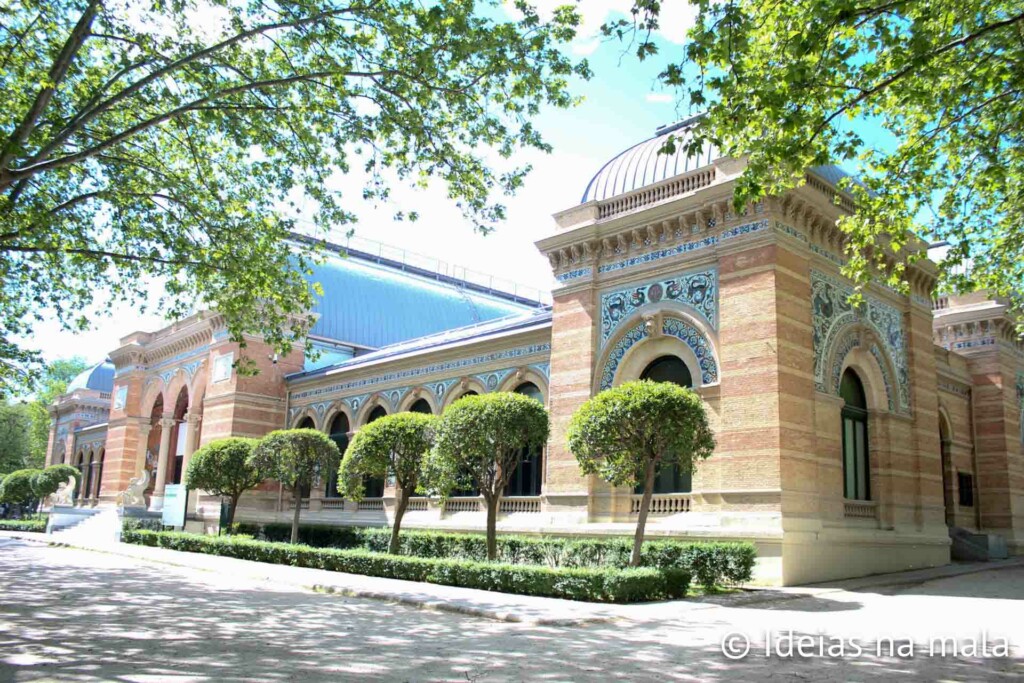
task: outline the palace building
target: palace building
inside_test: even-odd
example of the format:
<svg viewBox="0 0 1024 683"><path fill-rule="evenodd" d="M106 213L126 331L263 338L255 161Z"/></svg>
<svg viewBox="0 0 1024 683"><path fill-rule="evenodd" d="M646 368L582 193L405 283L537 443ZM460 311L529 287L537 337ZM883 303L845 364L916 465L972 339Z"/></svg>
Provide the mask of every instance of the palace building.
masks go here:
<svg viewBox="0 0 1024 683"><path fill-rule="evenodd" d="M639 494L581 474L565 440L571 414L593 394L627 380L646 378L689 385L705 399L716 436L717 451L692 474L664 470L657 480L648 537L755 541L760 579L788 585L949 563L950 558L1024 553L1024 347L1004 304L979 296L935 296L936 268L929 260L912 265L909 294L871 284L858 308L847 302L853 286L842 277L843 237L834 224L853 204L838 187L844 173L834 166L809 169L803 186L736 213L730 199L743 164L708 147L696 153L657 154L667 135L686 138L692 121L668 127L609 161L588 183L579 204L557 214L552 235L538 242L559 284L550 299L368 249L335 249L312 277L323 286L309 343L321 353L312 363L300 348L280 359L258 338L246 339L245 355L260 366L256 376L240 376L232 367L242 352L215 311L200 311L161 330L128 334L105 362L83 373L53 406L49 463L66 462L84 471L80 506L113 506L132 480L149 470L147 504L160 509L165 485L178 482L191 454L204 443L230 435L257 437L280 427L311 427L329 434L343 450L353 432L382 415L408 410L436 413L469 392L520 391L542 399L551 414L552 433L547 448L524 461L500 505L499 531L577 535L630 534L635 525ZM380 480L359 503L339 497L334 481L323 481L301 500L305 524L384 525L393 513L394 489ZM411 500L406 526L482 531L485 518L480 498L462 495L441 503L427 497ZM293 494L272 481L241 497L238 520L290 521ZM216 525L220 501L199 491L188 502L196 524Z"/></svg>

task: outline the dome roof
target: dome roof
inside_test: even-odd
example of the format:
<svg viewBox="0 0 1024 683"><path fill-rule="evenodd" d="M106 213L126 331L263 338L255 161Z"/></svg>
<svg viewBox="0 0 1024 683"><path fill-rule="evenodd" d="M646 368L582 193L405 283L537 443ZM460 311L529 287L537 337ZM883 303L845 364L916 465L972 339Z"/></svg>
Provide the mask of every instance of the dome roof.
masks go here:
<svg viewBox="0 0 1024 683"><path fill-rule="evenodd" d="M702 115L698 115L658 129L655 136L625 150L606 163L590 181L581 199L581 203L597 200L603 200L671 178L709 165L722 156L716 146L706 142L696 154L689 154L686 148L692 139L692 132ZM675 152L668 154L659 154L659 151L670 137L675 138Z"/></svg>
<svg viewBox="0 0 1024 683"><path fill-rule="evenodd" d="M532 306L477 292L453 282L429 278L365 260L351 253L346 257L330 254L322 264L315 266L309 280L320 283L324 295L317 296L313 311L320 316L311 330L311 335L367 347L378 348L411 339L535 309L537 305Z"/></svg>
<svg viewBox="0 0 1024 683"><path fill-rule="evenodd" d="M65 393L70 393L75 390L87 389L102 392L111 392L113 388L115 367L109 358L85 370L75 377L68 385Z"/></svg>

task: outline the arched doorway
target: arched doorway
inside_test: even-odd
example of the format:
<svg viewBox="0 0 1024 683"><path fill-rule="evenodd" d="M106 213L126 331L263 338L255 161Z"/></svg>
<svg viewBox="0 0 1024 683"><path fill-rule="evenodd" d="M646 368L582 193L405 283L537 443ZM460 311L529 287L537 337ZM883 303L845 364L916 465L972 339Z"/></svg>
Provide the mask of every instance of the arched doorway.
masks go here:
<svg viewBox="0 0 1024 683"><path fill-rule="evenodd" d="M169 464L170 471L168 472L167 481L174 484L181 484L183 477L183 469L187 426L185 417L189 409L189 398L187 389L183 386L176 399L173 414L174 424L171 438Z"/></svg>
<svg viewBox="0 0 1024 683"><path fill-rule="evenodd" d="M151 472L145 493L150 496L154 493L156 483L161 435L162 430L161 421L164 410L163 394L157 396L150 413L150 427L147 439L145 468Z"/></svg>
<svg viewBox="0 0 1024 683"><path fill-rule="evenodd" d="M79 473L76 484L75 494L75 501L80 504L87 496L85 462L85 452L79 452L75 459L75 466Z"/></svg>
<svg viewBox="0 0 1024 683"><path fill-rule="evenodd" d="M93 497L98 499L102 492L102 479L105 456L105 449L101 449L94 462L96 467L95 490Z"/></svg>
<svg viewBox="0 0 1024 683"><path fill-rule="evenodd" d="M348 434L350 430L350 424L348 418L345 413L339 412L333 419L330 425L329 436L337 446L343 456L348 446L349 440ZM326 498L340 498L341 495L337 488L338 480L338 474L337 469L327 477L324 494Z"/></svg>
<svg viewBox="0 0 1024 683"><path fill-rule="evenodd" d="M94 472L95 463L94 458L94 453L91 451L83 457L83 468L84 476L83 491L82 495L83 501L93 498Z"/></svg>
<svg viewBox="0 0 1024 683"><path fill-rule="evenodd" d="M368 498L378 498L383 497L385 483L385 479L381 477L372 477L368 476L364 478L364 495ZM365 424L369 424L383 417L387 416L387 410L382 406L378 404L369 414Z"/></svg>
<svg viewBox="0 0 1024 683"><path fill-rule="evenodd" d="M868 441L868 419L866 395L862 382L856 372L849 368L844 371L840 384L840 395L845 403L841 411L842 423L841 431L843 462L844 499L870 501L870 475Z"/></svg>
<svg viewBox="0 0 1024 683"><path fill-rule="evenodd" d="M504 492L504 496L540 496L542 487L543 457L543 448L538 448L532 451L527 450L524 454L522 459L511 476ZM525 382L514 389L515 393L523 394L543 403L543 396L539 388L533 382Z"/></svg>
<svg viewBox="0 0 1024 683"><path fill-rule="evenodd" d="M657 382L668 382L687 388L693 388L692 376L688 367L682 359L673 355L665 355L657 358L650 362L640 375L639 379ZM653 494L682 493L692 492L692 474L684 471L677 465L662 466L655 476ZM635 493L643 493L643 484L636 486Z"/></svg>

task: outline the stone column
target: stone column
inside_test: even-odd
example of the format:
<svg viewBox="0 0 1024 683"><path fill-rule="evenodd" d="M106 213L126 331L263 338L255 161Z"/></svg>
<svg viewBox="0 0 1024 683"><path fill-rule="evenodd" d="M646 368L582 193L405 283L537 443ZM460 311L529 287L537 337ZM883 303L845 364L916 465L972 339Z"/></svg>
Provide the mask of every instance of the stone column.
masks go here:
<svg viewBox="0 0 1024 683"><path fill-rule="evenodd" d="M195 451L199 424L201 419L201 415L189 413L184 416L186 423L185 441L183 455L181 480L184 485L185 479L184 473L187 471L191 456ZM195 493L195 505L193 508L191 497L194 492L190 490L186 492L190 499L186 500L186 514L190 511L195 511L198 509L199 495L197 490Z"/></svg>
<svg viewBox="0 0 1024 683"><path fill-rule="evenodd" d="M162 510L165 485L167 464L169 455L171 436L175 421L173 417L165 416L160 419L161 434L159 454L154 490L150 505L150 510L157 511Z"/></svg>
<svg viewBox="0 0 1024 683"><path fill-rule="evenodd" d="M148 420L140 419L138 426L138 440L134 478L140 476L145 468L149 436L152 426Z"/></svg>

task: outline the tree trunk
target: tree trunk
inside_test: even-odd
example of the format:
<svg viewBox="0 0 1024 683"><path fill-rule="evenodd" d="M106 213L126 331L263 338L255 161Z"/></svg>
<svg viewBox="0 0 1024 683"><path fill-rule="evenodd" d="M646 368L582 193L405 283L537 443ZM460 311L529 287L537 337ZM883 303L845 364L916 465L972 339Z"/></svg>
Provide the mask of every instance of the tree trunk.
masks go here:
<svg viewBox="0 0 1024 683"><path fill-rule="evenodd" d="M293 517L290 542L294 544L298 543L299 535L299 525L301 509L301 487L297 482L294 487L294 495L295 509Z"/></svg>
<svg viewBox="0 0 1024 683"><path fill-rule="evenodd" d="M644 540L644 534L650 503L652 496L655 477L655 462L652 460L646 465L644 487L634 539L633 549L630 562L630 566L635 567L640 566L642 545Z"/></svg>
<svg viewBox="0 0 1024 683"><path fill-rule="evenodd" d="M484 495L487 511L486 538L487 558L490 562L496 559L496 518L500 500L500 494L498 495Z"/></svg>
<svg viewBox="0 0 1024 683"><path fill-rule="evenodd" d="M229 534L232 533L232 527L238 500L239 500L241 494L238 494L231 497L231 500L228 514L226 524Z"/></svg>
<svg viewBox="0 0 1024 683"><path fill-rule="evenodd" d="M396 508L388 553L395 555L400 554L400 531L401 523L409 502L409 495L402 487L398 487L396 491Z"/></svg>

